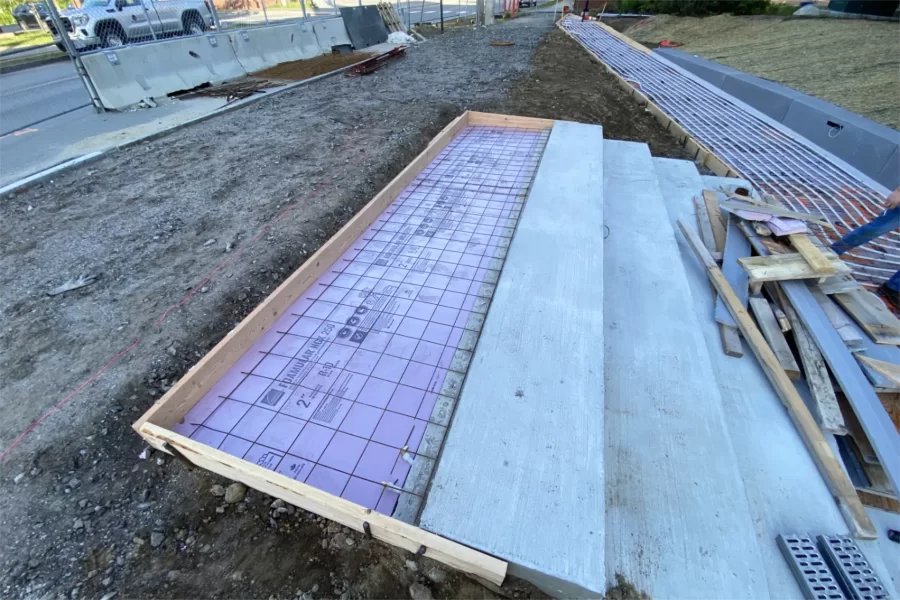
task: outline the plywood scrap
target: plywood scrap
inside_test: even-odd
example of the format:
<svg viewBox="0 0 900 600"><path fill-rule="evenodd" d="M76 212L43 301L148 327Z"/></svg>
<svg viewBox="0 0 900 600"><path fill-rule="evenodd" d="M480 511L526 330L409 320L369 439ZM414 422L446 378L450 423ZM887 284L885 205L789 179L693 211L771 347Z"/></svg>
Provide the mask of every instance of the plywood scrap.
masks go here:
<svg viewBox="0 0 900 600"><path fill-rule="evenodd" d="M717 249L717 245L710 218L707 212L705 201L695 197L693 199L699 232L710 254L718 261L722 260L722 255Z"/></svg>
<svg viewBox="0 0 900 600"><path fill-rule="evenodd" d="M875 539L878 535L851 483L798 392L779 363L777 358L731 286L694 231L679 220L678 225L696 255L705 268L708 276L739 326L740 330L782 401L835 499L852 535L859 538Z"/></svg>
<svg viewBox="0 0 900 600"><path fill-rule="evenodd" d="M832 275L836 273L836 270L832 263L825 255L810 239L807 234L790 234L788 238L794 248L806 261L815 272L824 275Z"/></svg>
<svg viewBox="0 0 900 600"><path fill-rule="evenodd" d="M821 278L821 275L813 270L801 255L796 253L767 256L760 256L740 258L738 262L748 275L751 288L767 281L777 281ZM849 272L850 268L834 255L829 257L838 272Z"/></svg>
<svg viewBox="0 0 900 600"><path fill-rule="evenodd" d="M899 386L900 386L900 365L894 364L869 357L859 354L855 354L857 360L877 371L892 382Z"/></svg>
<svg viewBox="0 0 900 600"><path fill-rule="evenodd" d="M877 344L900 344L900 320L889 311L885 305L877 296L865 290L850 291L831 295L850 315Z"/></svg>
<svg viewBox="0 0 900 600"><path fill-rule="evenodd" d="M709 190L704 190L702 194L706 209L711 225L716 244L716 250L719 252L724 252L726 236L726 230L725 228L726 222L721 213L716 192Z"/></svg>
<svg viewBox="0 0 900 600"><path fill-rule="evenodd" d="M815 286L811 286L810 291L825 313L832 325L841 337L844 342L848 347L857 348L863 344L863 339L857 328L853 325L848 315L826 295L819 291Z"/></svg>
<svg viewBox="0 0 900 600"><path fill-rule="evenodd" d="M733 200L720 201L720 208L726 209L730 212L741 210L749 211L810 222L823 226L830 226L829 222L823 215L814 213L802 213L789 210L777 206L765 204L752 204L745 202Z"/></svg>
<svg viewBox="0 0 900 600"><path fill-rule="evenodd" d="M845 434L847 429L843 415L839 406L829 372L824 359L816 344L792 307L777 286L772 286L778 295L787 317L790 322L795 344L803 366L806 381L813 401L812 412L815 419L822 431L835 434Z"/></svg>
<svg viewBox="0 0 900 600"><path fill-rule="evenodd" d="M797 380L802 376L797 363L767 299L761 296L750 296L749 304L755 316L762 333L788 377L793 380Z"/></svg>

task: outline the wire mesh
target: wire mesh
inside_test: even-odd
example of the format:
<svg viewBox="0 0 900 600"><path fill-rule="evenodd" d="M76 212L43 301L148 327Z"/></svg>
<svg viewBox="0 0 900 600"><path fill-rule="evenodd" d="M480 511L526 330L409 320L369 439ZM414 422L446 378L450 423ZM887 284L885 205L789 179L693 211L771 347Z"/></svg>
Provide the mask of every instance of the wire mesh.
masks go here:
<svg viewBox="0 0 900 600"><path fill-rule="evenodd" d="M749 180L759 191L772 195L796 211L822 213L832 222L833 228L814 228L814 233L828 244L883 213L883 195L809 146L785 134L731 101L723 92L712 90L654 56L638 51L592 22L566 18L561 26L599 59L639 89L695 137ZM900 268L900 232L894 231L866 245L851 250L841 257L850 262L858 280L869 285L879 285Z"/></svg>

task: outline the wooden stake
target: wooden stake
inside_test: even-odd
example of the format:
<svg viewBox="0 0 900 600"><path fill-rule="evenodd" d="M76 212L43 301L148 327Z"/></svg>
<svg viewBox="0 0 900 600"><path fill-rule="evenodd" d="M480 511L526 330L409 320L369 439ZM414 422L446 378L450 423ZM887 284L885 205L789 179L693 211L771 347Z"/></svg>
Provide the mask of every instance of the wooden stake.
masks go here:
<svg viewBox="0 0 900 600"><path fill-rule="evenodd" d="M853 536L862 539L876 539L878 535L861 502L854 487L836 458L805 404L758 328L696 233L681 221L678 225L695 254L704 266L710 279L730 311L760 364L782 401L836 501Z"/></svg>

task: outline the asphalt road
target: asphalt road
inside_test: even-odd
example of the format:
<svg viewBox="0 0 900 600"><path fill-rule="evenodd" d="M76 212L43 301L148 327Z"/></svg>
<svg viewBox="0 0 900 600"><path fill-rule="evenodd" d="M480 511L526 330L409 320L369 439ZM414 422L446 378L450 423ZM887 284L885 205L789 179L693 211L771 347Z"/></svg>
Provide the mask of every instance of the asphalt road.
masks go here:
<svg viewBox="0 0 900 600"><path fill-rule="evenodd" d="M60 62L0 75L0 135L4 135L90 104L89 96L70 62Z"/></svg>

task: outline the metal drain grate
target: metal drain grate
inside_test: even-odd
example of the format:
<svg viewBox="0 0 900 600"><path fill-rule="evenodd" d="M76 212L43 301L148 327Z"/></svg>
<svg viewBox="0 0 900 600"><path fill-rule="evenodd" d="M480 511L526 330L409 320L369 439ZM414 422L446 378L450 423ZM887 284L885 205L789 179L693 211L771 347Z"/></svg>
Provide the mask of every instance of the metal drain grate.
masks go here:
<svg viewBox="0 0 900 600"><path fill-rule="evenodd" d="M823 557L810 537L802 535L778 535L777 543L794 574L803 592L805 598L809 600L843 600L847 598L837 581L829 569Z"/></svg>
<svg viewBox="0 0 900 600"><path fill-rule="evenodd" d="M859 548L852 539L846 536L829 536L819 535L817 539L819 548L832 571L836 574L843 589L850 597L856 600L871 600L890 599L889 595L872 568Z"/></svg>

